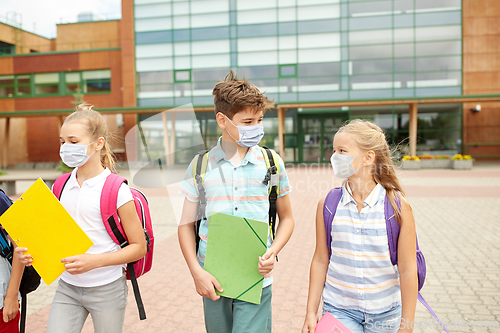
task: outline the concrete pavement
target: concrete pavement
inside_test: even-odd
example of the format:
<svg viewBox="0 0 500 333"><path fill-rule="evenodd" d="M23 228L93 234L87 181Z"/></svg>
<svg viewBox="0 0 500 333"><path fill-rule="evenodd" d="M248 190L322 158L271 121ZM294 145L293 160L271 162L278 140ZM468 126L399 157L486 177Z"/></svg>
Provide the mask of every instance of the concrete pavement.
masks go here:
<svg viewBox="0 0 500 333"><path fill-rule="evenodd" d="M419 243L427 262L427 278L421 293L452 332L500 332L500 226L500 163L483 164L477 163L472 171L440 170L398 171L416 218ZM139 322L133 294L130 288L125 324L125 332L204 332L203 316L200 296L196 294L190 274L180 252L176 235L174 210L167 199L165 190L151 190L147 193L151 203L156 241L154 269L138 280L149 319ZM314 220L317 203L338 180L334 179L331 167L311 166L293 166L288 168L291 183L294 188L291 199L296 225L292 238L280 255L275 269L273 291L273 332L299 332L302 327L307 297L309 267L315 244ZM29 296L27 332L45 332L49 309L55 286L41 287ZM421 326L414 332L442 332L433 322L430 315L419 303L417 307L416 322ZM93 332L89 317L83 331ZM20 184L18 190L21 194L25 185Z"/></svg>

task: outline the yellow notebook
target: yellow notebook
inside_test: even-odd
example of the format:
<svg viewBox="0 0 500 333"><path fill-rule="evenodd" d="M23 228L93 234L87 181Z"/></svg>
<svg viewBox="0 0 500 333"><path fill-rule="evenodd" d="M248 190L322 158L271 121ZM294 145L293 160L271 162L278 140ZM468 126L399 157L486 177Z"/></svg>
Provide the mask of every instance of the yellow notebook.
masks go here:
<svg viewBox="0 0 500 333"><path fill-rule="evenodd" d="M30 187L0 218L0 223L7 231L18 246L28 248L28 252L33 258L32 264L45 283L49 285L65 271L64 264L60 262L63 258L75 255L83 254L94 244L90 239L67 212L40 177Z"/></svg>

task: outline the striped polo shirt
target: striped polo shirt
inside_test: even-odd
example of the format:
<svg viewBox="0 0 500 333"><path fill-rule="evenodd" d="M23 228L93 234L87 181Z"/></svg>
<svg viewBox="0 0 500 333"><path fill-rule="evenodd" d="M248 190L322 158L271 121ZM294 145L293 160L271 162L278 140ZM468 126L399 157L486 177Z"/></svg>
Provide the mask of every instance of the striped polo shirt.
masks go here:
<svg viewBox="0 0 500 333"><path fill-rule="evenodd" d="M199 264L203 267L205 260L210 213L223 213L269 223L269 185L261 184L267 173L267 166L261 148L257 146L251 147L244 158L236 166L231 162L221 147L221 138L219 138L217 145L210 150L204 184L207 202L206 213L207 220L202 222L200 228L200 241L198 255ZM192 161L187 170L179 192L192 202L199 202L198 193L193 180ZM290 193L291 189L282 159L279 155L279 191L278 198ZM269 286L272 282L272 272L265 276L263 287ZM271 247L272 239L268 231L267 247Z"/></svg>
<svg viewBox="0 0 500 333"><path fill-rule="evenodd" d="M397 267L392 265L390 257L384 210L384 205L386 190L378 183L365 200L359 214L356 203L347 190L348 182L342 187L342 196L333 218L331 233L332 240L331 247L332 252L329 263L323 296L323 301L335 307L350 310L355 310L371 314L378 314L388 311L401 303L399 276ZM336 210L333 206L330 211Z"/></svg>

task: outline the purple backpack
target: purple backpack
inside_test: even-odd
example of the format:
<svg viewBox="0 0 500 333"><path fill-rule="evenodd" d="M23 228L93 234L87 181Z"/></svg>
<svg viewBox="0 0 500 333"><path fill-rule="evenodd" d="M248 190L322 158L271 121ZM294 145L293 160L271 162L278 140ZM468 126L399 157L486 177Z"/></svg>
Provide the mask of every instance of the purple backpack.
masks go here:
<svg viewBox="0 0 500 333"><path fill-rule="evenodd" d="M385 215L389 249L391 261L392 265L397 265L397 256L398 240L400 231L400 227L396 219L394 210L386 195L385 200L384 209ZM331 229L336 210L342 196L342 187L336 187L329 192L325 199L323 210L324 222L326 234L327 245L329 253L329 258L331 255ZM447 333L448 331L420 293L420 291L424 283L426 275L426 265L424 257L419 247L417 239L416 250L418 282L418 300L425 306ZM400 199L396 196L396 205L401 209Z"/></svg>

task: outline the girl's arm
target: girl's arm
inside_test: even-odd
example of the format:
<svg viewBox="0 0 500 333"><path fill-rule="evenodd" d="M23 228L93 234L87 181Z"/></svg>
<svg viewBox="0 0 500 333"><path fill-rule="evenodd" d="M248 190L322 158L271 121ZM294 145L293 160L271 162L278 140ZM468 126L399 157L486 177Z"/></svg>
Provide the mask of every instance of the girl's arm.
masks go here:
<svg viewBox="0 0 500 333"><path fill-rule="evenodd" d="M414 219L411 208L407 201L402 198L402 213L401 211L402 223L398 243L398 268L400 277L400 281L402 305L402 315L400 329L398 332L412 332L411 325L415 318L415 314L418 291L418 282L416 256L416 236Z"/></svg>
<svg viewBox="0 0 500 333"><path fill-rule="evenodd" d="M115 252L99 254L84 254L65 258L61 260L65 265L66 270L71 274L80 274L96 268L108 266L125 264L136 261L144 256L147 252L146 242L144 232L136 210L134 201L130 201L118 208L118 214L128 240L129 245Z"/></svg>
<svg viewBox="0 0 500 333"><path fill-rule="evenodd" d="M329 262L329 253L326 241L326 234L324 224L323 214L324 198L318 202L316 217L316 246L310 269L309 289L306 312L306 316L303 328L302 333L313 333L319 318L317 314L326 278Z"/></svg>
<svg viewBox="0 0 500 333"><path fill-rule="evenodd" d="M12 259L12 265L11 274L6 294L4 299L3 316L3 321L7 322L15 318L19 310L18 294L21 281L24 269L24 265L18 260L17 256L14 255ZM10 239L15 248L16 247L15 243Z"/></svg>
<svg viewBox="0 0 500 333"><path fill-rule="evenodd" d="M221 293L223 290L217 279L201 267L198 261L196 251L196 242L194 226L198 207L198 202L192 202L185 198L181 218L178 229L178 235L180 247L194 281L196 290L199 295L203 297L207 297L215 301L221 297L215 293L214 287Z"/></svg>
<svg viewBox="0 0 500 333"><path fill-rule="evenodd" d="M279 222L273 242L264 255L259 260L258 267L260 275L266 275L274 269L275 258L286 244L291 237L295 224L290 202L289 195L285 195L278 198L276 202L277 214L279 218Z"/></svg>

